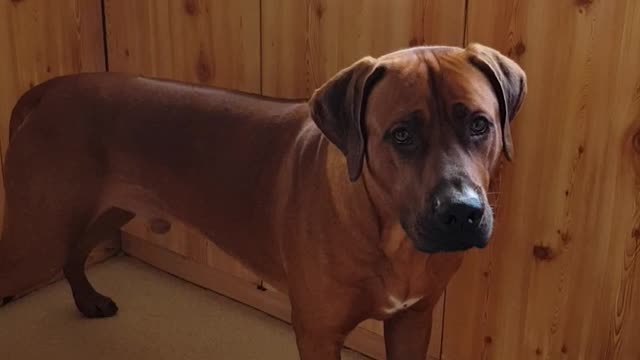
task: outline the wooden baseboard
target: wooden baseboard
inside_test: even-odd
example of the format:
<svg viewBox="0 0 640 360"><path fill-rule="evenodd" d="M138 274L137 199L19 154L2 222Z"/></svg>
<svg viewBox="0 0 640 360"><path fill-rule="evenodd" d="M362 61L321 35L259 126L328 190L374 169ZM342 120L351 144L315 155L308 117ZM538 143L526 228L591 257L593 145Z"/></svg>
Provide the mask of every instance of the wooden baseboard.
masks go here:
<svg viewBox="0 0 640 360"><path fill-rule="evenodd" d="M128 233L122 233L122 248L124 252L166 272L250 306L286 322L291 323L291 312L289 300L286 296L269 288L259 287L254 283L235 277L203 264L197 263L176 253L153 244ZM384 342L381 335L362 328L357 328L348 336L345 346L375 359L381 360L385 358Z"/></svg>

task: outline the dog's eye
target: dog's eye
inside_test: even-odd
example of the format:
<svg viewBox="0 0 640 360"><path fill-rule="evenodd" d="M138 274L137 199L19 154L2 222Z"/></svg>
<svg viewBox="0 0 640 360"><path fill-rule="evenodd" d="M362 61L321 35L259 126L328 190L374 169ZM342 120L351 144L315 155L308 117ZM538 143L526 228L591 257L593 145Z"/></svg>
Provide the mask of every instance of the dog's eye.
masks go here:
<svg viewBox="0 0 640 360"><path fill-rule="evenodd" d="M394 129L391 134L394 142L397 144L404 145L409 144L412 142L412 138L410 133L406 128L400 127L401 128Z"/></svg>
<svg viewBox="0 0 640 360"><path fill-rule="evenodd" d="M481 116L478 116L474 117L470 125L470 130L472 135L475 136L479 136L484 134L488 131L490 127L490 123L485 116L479 115Z"/></svg>

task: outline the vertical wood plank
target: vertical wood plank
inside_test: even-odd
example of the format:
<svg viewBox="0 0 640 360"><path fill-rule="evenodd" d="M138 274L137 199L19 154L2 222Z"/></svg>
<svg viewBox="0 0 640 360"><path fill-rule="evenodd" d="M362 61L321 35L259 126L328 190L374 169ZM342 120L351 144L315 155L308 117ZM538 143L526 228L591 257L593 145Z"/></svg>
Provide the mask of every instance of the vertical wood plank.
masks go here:
<svg viewBox="0 0 640 360"><path fill-rule="evenodd" d="M418 44L433 45L442 45L461 46L463 42L465 25L465 0L424 0L419 2L415 10L417 14L421 14L423 18L416 22L423 30L416 39ZM422 11L418 10L420 5L422 6Z"/></svg>
<svg viewBox="0 0 640 360"><path fill-rule="evenodd" d="M137 1L115 0L105 0L106 25L110 71L123 71L211 85L256 93L260 93L260 35L259 0L218 1L214 0L143 0Z"/></svg>
<svg viewBox="0 0 640 360"><path fill-rule="evenodd" d="M469 0L468 39L492 46L508 54L524 67L529 76L529 94L522 113L514 124L516 159L513 164L505 165L501 180L495 236L489 248L468 255L462 268L448 288L444 334L443 359L640 359L640 347L635 338L640 332L638 285L640 276L637 261L640 250L640 193L638 153L640 148L640 5L637 1Z"/></svg>
<svg viewBox="0 0 640 360"><path fill-rule="evenodd" d="M464 10L464 0L401 0L397 1L371 0L340 1L336 0L284 0L264 3L262 9L262 71L264 95L294 98L309 97L313 91L337 72L365 55L378 56L407 46L424 44L461 45L463 36Z"/></svg>

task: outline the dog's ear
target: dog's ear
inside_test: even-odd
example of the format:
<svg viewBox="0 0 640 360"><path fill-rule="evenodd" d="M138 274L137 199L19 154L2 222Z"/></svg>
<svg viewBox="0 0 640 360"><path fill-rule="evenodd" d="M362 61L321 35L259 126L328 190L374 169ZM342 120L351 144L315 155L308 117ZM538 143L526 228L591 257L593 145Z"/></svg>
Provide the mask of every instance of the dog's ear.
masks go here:
<svg viewBox="0 0 640 360"><path fill-rule="evenodd" d="M493 49L479 44L471 44L466 48L470 55L469 61L481 71L488 79L491 83L498 100L500 111L501 121L501 127L504 153L508 160L513 159L513 145L511 136L510 123L516 115L524 99L527 92L527 82L526 75L519 65L504 55Z"/></svg>
<svg viewBox="0 0 640 360"><path fill-rule="evenodd" d="M349 176L351 181L357 180L361 173L364 159L366 144L364 117L367 99L373 85L381 76L384 72L384 68L378 65L377 60L371 57L365 57L340 72L314 92L309 102L310 111L312 119L324 134L346 157Z"/></svg>

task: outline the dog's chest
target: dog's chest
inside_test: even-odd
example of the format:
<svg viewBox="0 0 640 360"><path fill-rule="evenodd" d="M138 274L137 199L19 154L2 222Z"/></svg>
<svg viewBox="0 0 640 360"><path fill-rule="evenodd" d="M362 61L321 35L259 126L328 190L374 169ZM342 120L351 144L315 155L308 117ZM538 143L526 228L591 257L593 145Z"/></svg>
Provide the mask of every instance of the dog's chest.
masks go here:
<svg viewBox="0 0 640 360"><path fill-rule="evenodd" d="M457 269L461 262L461 255L456 253L450 253L428 254L417 251L400 226L390 227L386 235L383 248L384 260L380 261L378 271L380 281L374 292L375 304L374 308L377 316L383 319L410 308L417 304L423 308L435 305L451 276Z"/></svg>
<svg viewBox="0 0 640 360"><path fill-rule="evenodd" d="M392 266L387 273L382 276L381 286L378 290L376 296L376 309L379 315L384 318L392 315L396 313L410 308L433 292L437 290L431 286L432 280L427 267L425 263L421 261L410 261L400 266Z"/></svg>
<svg viewBox="0 0 640 360"><path fill-rule="evenodd" d="M393 226L386 233L383 249L384 254L383 259L380 263L379 272L381 281L375 293L375 308L380 317L386 317L411 307L424 298L429 289L429 277L428 256L415 250L400 226Z"/></svg>
<svg viewBox="0 0 640 360"><path fill-rule="evenodd" d="M423 298L422 296L406 297L402 299L390 293L389 292L386 305L383 305L380 311L386 315L392 315L399 311L409 308L419 301Z"/></svg>

